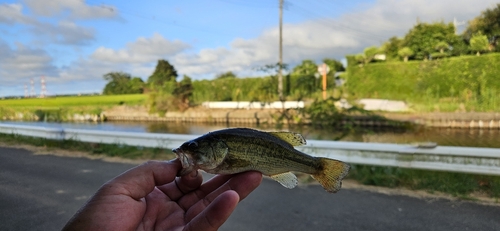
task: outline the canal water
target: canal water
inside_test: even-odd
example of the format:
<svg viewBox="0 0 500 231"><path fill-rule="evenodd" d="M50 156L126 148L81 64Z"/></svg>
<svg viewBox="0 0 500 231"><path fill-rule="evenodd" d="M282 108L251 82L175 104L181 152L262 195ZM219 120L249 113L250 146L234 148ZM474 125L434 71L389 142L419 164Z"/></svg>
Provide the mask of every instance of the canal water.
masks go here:
<svg viewBox="0 0 500 231"><path fill-rule="evenodd" d="M373 131L353 132L346 134L325 129L314 128L307 126L281 127L262 126L244 126L264 130L286 130L301 133L307 140L334 140L382 143L411 144L421 142L434 142L442 146L454 146L485 147L500 148L500 130L496 129L491 130L487 129L420 129L413 131L407 131L385 130ZM93 123L62 123L40 122L24 122L2 121L0 123L59 128L84 129L111 131L140 132L151 133L164 133L201 135L216 130L232 127L239 127L239 125L232 125L226 126L222 125L210 124L176 123L158 122L115 122Z"/></svg>

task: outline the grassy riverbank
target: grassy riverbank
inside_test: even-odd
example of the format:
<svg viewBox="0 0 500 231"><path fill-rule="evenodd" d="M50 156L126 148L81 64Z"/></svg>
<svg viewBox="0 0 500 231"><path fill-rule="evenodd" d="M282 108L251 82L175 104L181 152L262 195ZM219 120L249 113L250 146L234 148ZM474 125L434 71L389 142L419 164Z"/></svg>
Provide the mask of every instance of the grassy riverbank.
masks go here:
<svg viewBox="0 0 500 231"><path fill-rule="evenodd" d="M478 175L459 173L418 170L388 167L380 167L357 165L353 165L348 177L357 181L362 184L394 188L405 188L413 190L424 190L428 192L441 192L464 199L472 200L476 200L480 197L494 199L498 204L500 196L500 176L494 176ZM84 143L70 140L68 141L59 141L15 135L5 134L0 134L0 144L14 145L28 145L45 148L49 152L53 149L63 149L71 151L76 151L88 153L90 155L97 155L134 160L148 160L152 159L161 160L168 160L176 157L170 150L155 148L147 148L121 145L89 143ZM301 174L300 178L302 182L314 181L308 176Z"/></svg>
<svg viewBox="0 0 500 231"><path fill-rule="evenodd" d="M143 104L147 100L147 95L143 94L132 94L130 95L107 95L85 96L69 96L59 97L37 98L13 99L8 99L0 100L0 107L5 107L26 108L30 107L37 108L50 108L90 106L98 107L102 107L120 105L124 104L131 105Z"/></svg>
<svg viewBox="0 0 500 231"><path fill-rule="evenodd" d="M8 99L0 100L0 120L43 120L58 121L81 120L100 120L101 113L105 110L120 105L144 105L148 96L143 94L136 94L132 95L109 95L87 96L70 96L60 97L38 98L12 99Z"/></svg>
<svg viewBox="0 0 500 231"><path fill-rule="evenodd" d="M0 144L13 145L31 145L37 147L41 147L45 148L49 151L52 149L62 149L72 151L86 152L90 155L101 155L111 157L116 157L134 160L167 160L175 158L175 154L171 150L167 150L159 148L149 148L130 146L117 144L88 143L71 140L66 140L62 141L24 136L9 134L0 134Z"/></svg>

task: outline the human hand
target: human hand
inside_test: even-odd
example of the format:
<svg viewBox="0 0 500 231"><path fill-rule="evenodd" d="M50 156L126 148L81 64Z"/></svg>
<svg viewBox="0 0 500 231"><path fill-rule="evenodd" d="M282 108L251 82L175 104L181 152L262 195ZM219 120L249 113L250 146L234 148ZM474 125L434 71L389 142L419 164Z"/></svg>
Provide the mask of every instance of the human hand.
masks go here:
<svg viewBox="0 0 500 231"><path fill-rule="evenodd" d="M216 230L227 220L239 201L243 199L259 185L262 179L262 174L258 172L248 172L232 175L217 175L202 185L202 175L195 171L190 174L176 178L177 173L182 169L181 163L177 159L167 162L151 161L131 169L104 184L96 193L70 220L62 230Z"/></svg>

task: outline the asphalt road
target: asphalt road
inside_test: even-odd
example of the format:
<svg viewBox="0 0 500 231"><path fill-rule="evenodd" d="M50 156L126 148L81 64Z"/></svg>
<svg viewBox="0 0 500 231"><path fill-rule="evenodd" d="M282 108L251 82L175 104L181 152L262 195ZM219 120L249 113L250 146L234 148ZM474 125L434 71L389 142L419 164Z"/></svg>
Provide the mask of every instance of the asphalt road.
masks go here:
<svg viewBox="0 0 500 231"><path fill-rule="evenodd" d="M363 230L500 230L500 206L481 205L471 202L452 201L441 199L421 199L405 196L394 196L352 189L344 189L336 194L326 193L319 185L303 186L290 190L273 181L265 179L260 187L245 200L241 202L237 209L220 230ZM106 162L81 158L60 157L48 155L34 155L25 149L0 148L0 230L60 230L66 222L95 191L104 182L133 166L129 164Z"/></svg>

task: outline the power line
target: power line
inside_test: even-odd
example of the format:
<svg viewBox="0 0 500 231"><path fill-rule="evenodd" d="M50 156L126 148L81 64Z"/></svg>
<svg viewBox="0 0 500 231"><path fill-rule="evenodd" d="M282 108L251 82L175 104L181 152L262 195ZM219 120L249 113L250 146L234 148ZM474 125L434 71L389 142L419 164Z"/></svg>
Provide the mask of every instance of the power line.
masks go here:
<svg viewBox="0 0 500 231"><path fill-rule="evenodd" d="M383 38L378 35L361 30L355 29L338 23L334 23L332 19L328 19L325 16L317 14L297 5L293 4L293 9L295 9L315 18L316 18L317 22L320 23L325 26L334 29L341 30L354 36L365 39L375 38L377 39L386 40L386 38Z"/></svg>
<svg viewBox="0 0 500 231"><path fill-rule="evenodd" d="M135 10L129 10L125 9L122 7L119 8L114 6L102 3L95 5L90 5L89 3L89 6L93 6L102 8L108 10L112 12L116 12L124 14L133 16L139 18L154 21L161 24L166 24L187 29L204 32L214 34L218 34L231 35L222 31L210 30L205 29L207 28L203 28L195 27L179 23L175 20L170 21L168 20L163 20L153 15L142 13ZM91 1L79 0L84 3L90 2L94 2L95 4L95 1Z"/></svg>
<svg viewBox="0 0 500 231"><path fill-rule="evenodd" d="M246 7L259 8L274 8L277 6L275 5L266 5L258 4L258 2L247 1L229 0L219 0L219 1L232 4Z"/></svg>

